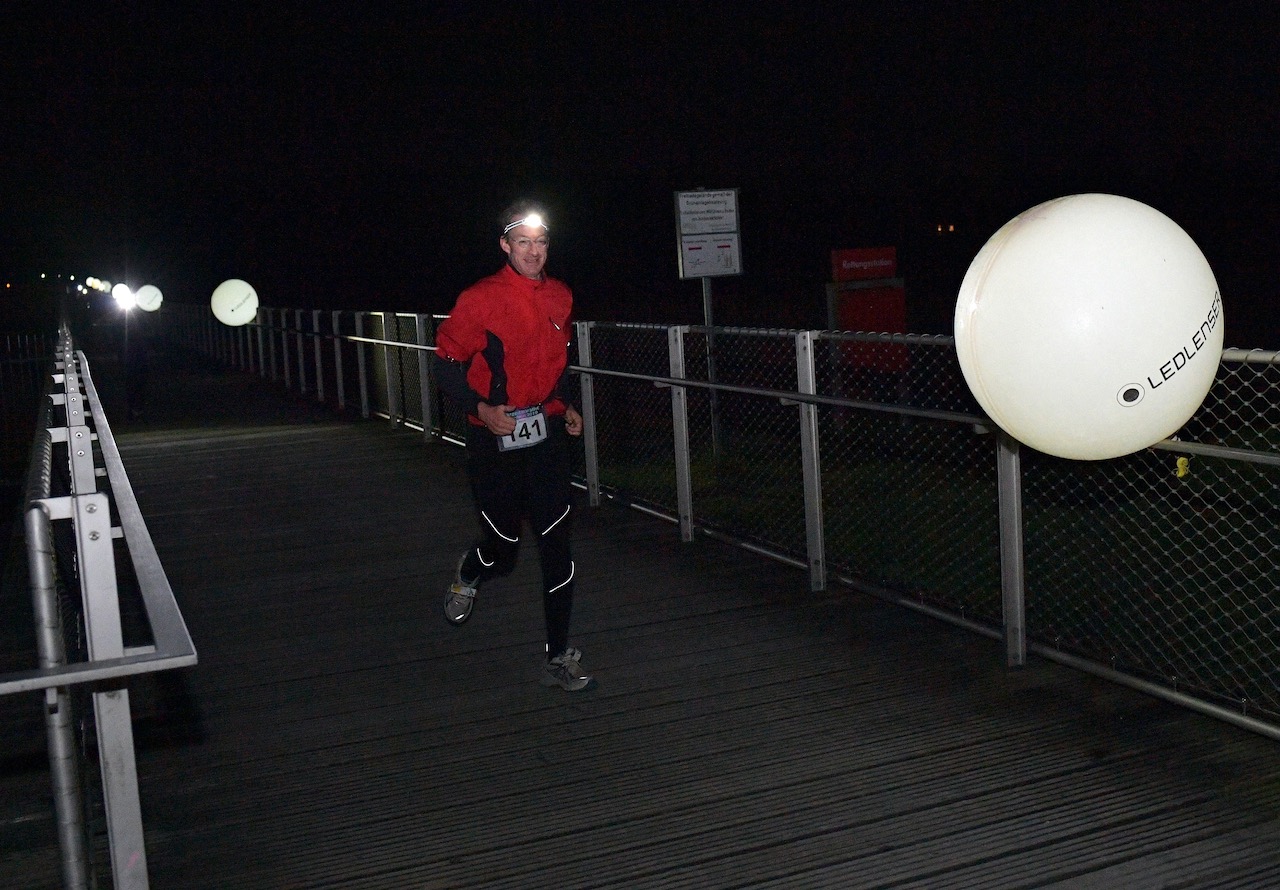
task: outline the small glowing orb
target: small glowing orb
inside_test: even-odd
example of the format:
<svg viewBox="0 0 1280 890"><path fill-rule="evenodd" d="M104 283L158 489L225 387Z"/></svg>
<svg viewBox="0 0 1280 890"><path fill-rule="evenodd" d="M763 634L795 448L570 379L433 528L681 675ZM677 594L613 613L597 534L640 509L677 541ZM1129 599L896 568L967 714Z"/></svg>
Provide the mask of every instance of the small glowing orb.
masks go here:
<svg viewBox="0 0 1280 890"><path fill-rule="evenodd" d="M136 306L141 309L147 312L153 312L159 309L163 300L162 292L158 288L153 285L148 284L141 287L135 295Z"/></svg>
<svg viewBox="0 0 1280 890"><path fill-rule="evenodd" d="M136 303L135 296L128 286L122 283L116 283L111 290L111 295L116 301L120 308L127 310L133 308Z"/></svg>
<svg viewBox="0 0 1280 890"><path fill-rule="evenodd" d="M1218 369L1223 343L1222 301L1212 269L1194 241L1172 220L1145 204L1115 195L1080 194L1049 201L1023 212L998 230L974 258L961 284L954 319L957 354L966 381L980 405L999 426L1022 443L1052 455L1079 460L1111 459L1140 450L1173 435L1203 402Z"/></svg>
<svg viewBox="0 0 1280 890"><path fill-rule="evenodd" d="M211 300L211 306L213 313L218 320L229 326L239 326L254 320L258 306L258 298L254 289L245 281L238 279L230 279L223 282L214 290Z"/></svg>

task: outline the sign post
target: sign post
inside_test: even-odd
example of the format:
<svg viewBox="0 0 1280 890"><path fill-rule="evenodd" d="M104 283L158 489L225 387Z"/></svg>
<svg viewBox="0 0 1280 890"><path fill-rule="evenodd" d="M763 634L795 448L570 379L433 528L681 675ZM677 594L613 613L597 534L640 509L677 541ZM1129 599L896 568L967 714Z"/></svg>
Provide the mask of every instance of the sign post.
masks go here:
<svg viewBox="0 0 1280 890"><path fill-rule="evenodd" d="M700 278L707 338L707 361L708 383L715 383L715 344L712 290L712 277L741 274L741 259L738 218L738 189L712 190L700 189L675 193L677 224L679 274L681 279ZM718 459L720 452L717 391L713 388L710 392L711 426L713 456Z"/></svg>

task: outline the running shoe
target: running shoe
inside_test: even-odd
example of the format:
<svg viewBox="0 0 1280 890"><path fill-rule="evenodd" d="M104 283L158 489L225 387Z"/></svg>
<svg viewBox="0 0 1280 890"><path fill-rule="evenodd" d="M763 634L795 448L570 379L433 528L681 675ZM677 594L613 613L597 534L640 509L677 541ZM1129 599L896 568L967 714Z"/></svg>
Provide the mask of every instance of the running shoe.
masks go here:
<svg viewBox="0 0 1280 890"><path fill-rule="evenodd" d="M575 648L570 648L546 663L540 682L546 687L559 686L568 691L574 692L583 690L593 685L594 679L584 672L580 664L581 652Z"/></svg>
<svg viewBox="0 0 1280 890"><path fill-rule="evenodd" d="M444 606L444 613L446 618L451 624L460 625L470 617L477 590L477 581L465 581L461 576L461 570L467 554L464 554L458 565L458 570L454 581L449 587Z"/></svg>

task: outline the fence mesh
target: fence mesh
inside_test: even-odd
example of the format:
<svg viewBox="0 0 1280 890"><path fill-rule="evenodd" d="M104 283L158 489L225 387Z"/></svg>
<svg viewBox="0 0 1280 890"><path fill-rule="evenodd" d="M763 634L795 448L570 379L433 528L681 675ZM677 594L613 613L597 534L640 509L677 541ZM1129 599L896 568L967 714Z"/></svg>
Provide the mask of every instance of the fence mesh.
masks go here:
<svg viewBox="0 0 1280 890"><path fill-rule="evenodd" d="M973 423L879 410L887 406L977 416L948 340L919 337L910 342L832 333L817 340L815 359L819 393L870 406L865 408L825 407L820 410L824 515L828 566L859 580L995 626L1001 622L997 500L994 436Z"/></svg>
<svg viewBox="0 0 1280 890"><path fill-rule="evenodd" d="M1237 458L1148 449L1126 457L1100 462L1069 462L1027 450L1023 461L1028 626L1040 640L1126 672L1244 711L1280 715L1280 614L1276 586L1280 573L1280 546L1276 539L1276 509L1280 502L1280 466ZM1224 361L1207 399L1176 438L1200 444L1221 445L1276 457L1278 364Z"/></svg>
<svg viewBox="0 0 1280 890"><path fill-rule="evenodd" d="M16 499L25 466L29 444L35 433L35 420L47 374L53 363L54 341L52 337L30 334L5 334L0 340L0 408L0 483L6 491L5 503L7 507L10 491Z"/></svg>
<svg viewBox="0 0 1280 890"><path fill-rule="evenodd" d="M624 497L676 514L675 463L672 449L673 427L670 390L656 388L651 381L597 375L593 382L596 411L597 448L600 466L600 484ZM591 331L592 365L616 371L665 378L671 376L666 327L597 325Z"/></svg>
<svg viewBox="0 0 1280 890"><path fill-rule="evenodd" d="M795 483L802 473L798 409L781 401L732 391L690 390L688 396L694 519L710 527L794 557L805 559L806 541L803 489ZM685 336L686 374L691 379L726 385L795 392L797 378L793 332L723 330L694 328Z"/></svg>

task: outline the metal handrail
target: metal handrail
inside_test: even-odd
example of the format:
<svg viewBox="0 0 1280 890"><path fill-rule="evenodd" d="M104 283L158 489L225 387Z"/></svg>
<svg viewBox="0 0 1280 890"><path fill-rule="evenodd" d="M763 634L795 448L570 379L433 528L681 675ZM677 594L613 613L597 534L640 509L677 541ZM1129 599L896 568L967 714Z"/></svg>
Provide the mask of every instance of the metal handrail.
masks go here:
<svg viewBox="0 0 1280 890"><path fill-rule="evenodd" d="M137 503L83 354L75 353L85 389L106 474L134 569L154 644L128 648L123 656L89 661L57 667L46 667L0 674L0 696L192 666L197 663L197 653ZM40 507L50 519L64 518L58 507L45 504ZM53 437L42 429L43 446L37 446L38 454L52 449ZM46 491L32 502L49 499L48 476L45 476Z"/></svg>
<svg viewBox="0 0 1280 890"><path fill-rule="evenodd" d="M776 400L785 405L811 404L862 410L987 427L992 423L983 416L964 413L887 404L762 387L717 383L688 378L678 378L639 373L618 371L583 365L569 365L570 370L579 374L650 382L658 388L677 387L747 395Z"/></svg>

